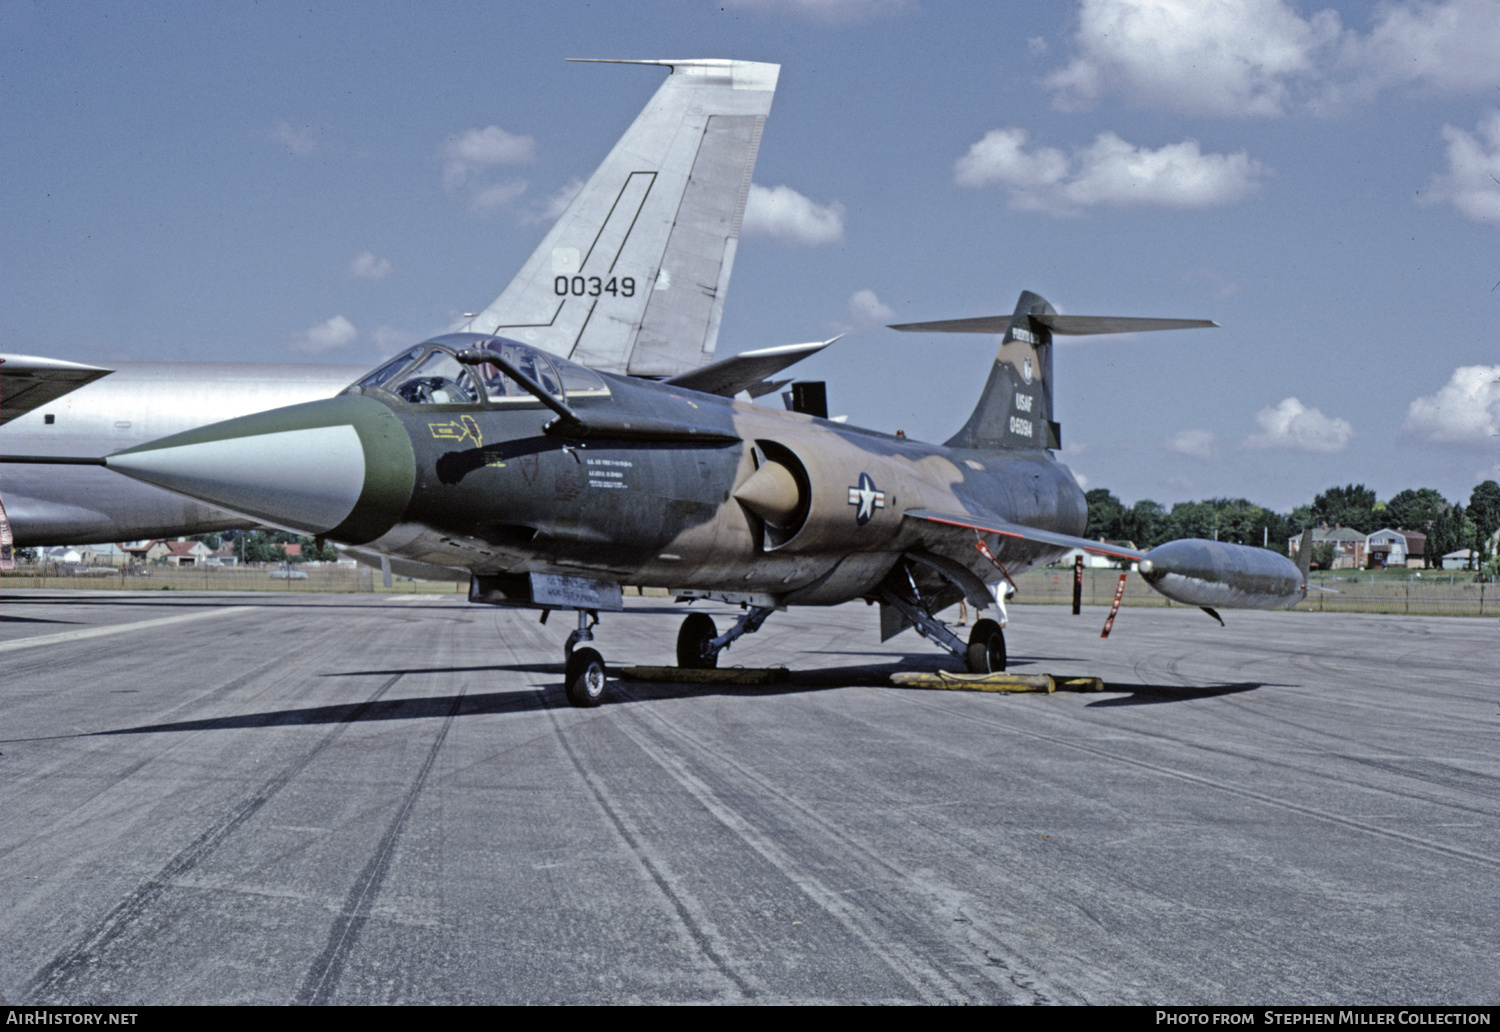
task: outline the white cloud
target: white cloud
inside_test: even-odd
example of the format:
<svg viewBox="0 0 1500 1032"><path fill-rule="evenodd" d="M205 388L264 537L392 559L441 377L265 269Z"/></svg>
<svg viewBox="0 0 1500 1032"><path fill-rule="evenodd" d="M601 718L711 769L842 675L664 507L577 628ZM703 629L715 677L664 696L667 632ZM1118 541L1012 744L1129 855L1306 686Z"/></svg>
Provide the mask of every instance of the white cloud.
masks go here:
<svg viewBox="0 0 1500 1032"><path fill-rule="evenodd" d="M376 327L369 336L368 349L375 355L377 360L389 358L408 348L423 338L408 331L382 324Z"/></svg>
<svg viewBox="0 0 1500 1032"><path fill-rule="evenodd" d="M1448 201L1467 217L1475 221L1500 223L1500 110L1496 110L1478 124L1476 136L1446 124L1441 132L1447 141L1448 173L1434 177L1428 192L1421 198L1425 201ZM1495 12L1500 21L1500 7Z"/></svg>
<svg viewBox="0 0 1500 1032"><path fill-rule="evenodd" d="M1320 107L1370 96L1386 87L1413 83L1442 91L1470 90L1500 83L1500 21L1492 0L1387 3L1376 10L1374 26L1368 34L1344 29L1336 11L1323 10L1305 19L1290 0L1082 0L1073 61L1044 80L1060 109L1087 108L1107 94L1121 95L1137 103L1205 115L1276 115L1299 103Z"/></svg>
<svg viewBox="0 0 1500 1032"><path fill-rule="evenodd" d="M290 345L293 350L309 353L321 353L346 347L354 341L357 335L357 330L351 322L341 315L337 315L323 322L315 325L293 339Z"/></svg>
<svg viewBox="0 0 1500 1032"><path fill-rule="evenodd" d="M1485 89L1500 84L1500 12L1492 0L1450 0L1446 2L1389 3L1378 8L1375 26L1368 35L1346 34L1342 44L1341 66L1355 77L1348 92L1366 97L1383 87L1411 82L1448 92Z"/></svg>
<svg viewBox="0 0 1500 1032"><path fill-rule="evenodd" d="M1083 0L1075 42L1079 56L1046 80L1060 108L1090 107L1106 92L1121 92L1137 102L1205 114L1275 114L1284 109L1290 78L1313 72L1313 52L1332 44L1339 34L1338 16L1325 12L1306 22L1283 0L1239 0L1227 3L1210 0Z"/></svg>
<svg viewBox="0 0 1500 1032"><path fill-rule="evenodd" d="M483 130L471 129L450 138L441 150L444 163L443 187L451 194L461 195L471 212L488 216L509 207L529 188L525 180L510 180L498 183L486 178L486 173L495 167L529 162L535 158L535 140L531 137L510 133L492 124Z"/></svg>
<svg viewBox="0 0 1500 1032"><path fill-rule="evenodd" d="M770 14L790 14L830 22L850 22L883 15L899 13L916 7L914 0L723 0L726 7L745 9Z"/></svg>
<svg viewBox="0 0 1500 1032"><path fill-rule="evenodd" d="M471 129L449 139L443 148L445 188L452 192L463 188L482 172L495 166L529 162L535 158L535 142L533 138L509 133L497 126L492 125L482 130Z"/></svg>
<svg viewBox="0 0 1500 1032"><path fill-rule="evenodd" d="M1317 409L1305 407L1296 397L1288 397L1275 406L1262 409L1254 418L1264 432L1245 439L1246 448L1319 452L1336 452L1342 450L1355 434L1350 423L1342 419L1326 416Z"/></svg>
<svg viewBox="0 0 1500 1032"><path fill-rule="evenodd" d="M854 293L850 298L848 304L850 315L856 327L863 328L889 324L896 316L895 311L880 301L873 290L863 289Z"/></svg>
<svg viewBox="0 0 1500 1032"><path fill-rule="evenodd" d="M529 209L520 215L521 222L525 224L551 224L557 220L582 190L585 184L581 178L573 177L555 192L529 205Z"/></svg>
<svg viewBox="0 0 1500 1032"><path fill-rule="evenodd" d="M1001 186L1009 192L1012 208L1075 216L1085 207L1096 205L1195 208L1218 206L1235 202L1255 190L1267 170L1244 151L1231 155L1202 153L1196 140L1187 140L1155 150L1133 146L1112 132L1101 133L1090 146L1069 156L1052 147L1026 148L1027 132L1022 128L991 130L955 163L955 182L968 187Z"/></svg>
<svg viewBox="0 0 1500 1032"><path fill-rule="evenodd" d="M392 263L387 259L379 258L371 252L365 251L359 253L351 262L349 268L349 274L352 278L374 282L382 280L392 272Z"/></svg>
<svg viewBox="0 0 1500 1032"><path fill-rule="evenodd" d="M1213 433L1202 429L1188 429L1179 432L1163 442L1165 447L1175 452L1195 458L1206 459L1212 458L1217 440Z"/></svg>
<svg viewBox="0 0 1500 1032"><path fill-rule="evenodd" d="M268 138L283 145L294 155L305 156L313 151L317 145L316 137L311 128L305 126L300 129L296 129L284 120L273 130L268 133Z"/></svg>
<svg viewBox="0 0 1500 1032"><path fill-rule="evenodd" d="M470 210L482 215L490 215L508 207L526 191L528 184L525 180L512 180L506 182L476 187L469 192L468 203Z"/></svg>
<svg viewBox="0 0 1500 1032"><path fill-rule="evenodd" d="M748 197L742 225L743 234L749 236L758 235L809 246L837 243L843 239L845 208L836 200L827 205L820 205L787 186L767 188L752 183Z"/></svg>
<svg viewBox="0 0 1500 1032"><path fill-rule="evenodd" d="M1467 444L1500 447L1500 392L1500 366L1476 366L1457 367L1446 385L1433 395L1418 398L1410 404L1403 428L1407 432L1429 443Z"/></svg>

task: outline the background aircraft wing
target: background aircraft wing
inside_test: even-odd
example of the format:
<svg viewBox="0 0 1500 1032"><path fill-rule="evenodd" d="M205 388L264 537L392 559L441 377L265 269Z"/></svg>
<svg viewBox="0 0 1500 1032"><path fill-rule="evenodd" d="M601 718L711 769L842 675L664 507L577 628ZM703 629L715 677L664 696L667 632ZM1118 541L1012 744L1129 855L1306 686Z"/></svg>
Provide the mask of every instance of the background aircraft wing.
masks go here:
<svg viewBox="0 0 1500 1032"><path fill-rule="evenodd" d="M615 62L669 66L672 73L574 199L504 292L464 327L467 331L511 337L601 371L660 378L696 369L712 358L765 117L769 112L779 73L779 65L727 60Z"/></svg>
<svg viewBox="0 0 1500 1032"><path fill-rule="evenodd" d="M977 516L966 513L951 514L924 509L911 509L903 513L905 517L1048 544L1134 561L1142 559L1146 553L1112 544L1017 524L992 516Z"/></svg>
<svg viewBox="0 0 1500 1032"><path fill-rule="evenodd" d="M665 383L700 392L732 397L744 390L755 398L771 392L791 381L771 381L765 378L820 351L840 338L836 337L826 341L796 344L753 350L668 378Z"/></svg>
<svg viewBox="0 0 1500 1032"><path fill-rule="evenodd" d="M106 368L53 359L21 355L0 354L0 425L48 403L112 372Z"/></svg>

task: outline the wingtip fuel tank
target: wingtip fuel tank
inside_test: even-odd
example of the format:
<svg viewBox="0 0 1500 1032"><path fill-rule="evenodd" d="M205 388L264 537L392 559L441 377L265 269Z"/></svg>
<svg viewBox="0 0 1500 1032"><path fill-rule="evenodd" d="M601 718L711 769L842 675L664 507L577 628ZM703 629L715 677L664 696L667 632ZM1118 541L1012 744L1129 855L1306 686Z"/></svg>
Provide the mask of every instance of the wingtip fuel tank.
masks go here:
<svg viewBox="0 0 1500 1032"><path fill-rule="evenodd" d="M1267 549L1201 539L1181 539L1164 543L1148 551L1138 564L1138 570L1153 588L1172 600L1199 607L1268 609L1289 608L1306 596L1305 579L1296 565L1286 558Z"/></svg>

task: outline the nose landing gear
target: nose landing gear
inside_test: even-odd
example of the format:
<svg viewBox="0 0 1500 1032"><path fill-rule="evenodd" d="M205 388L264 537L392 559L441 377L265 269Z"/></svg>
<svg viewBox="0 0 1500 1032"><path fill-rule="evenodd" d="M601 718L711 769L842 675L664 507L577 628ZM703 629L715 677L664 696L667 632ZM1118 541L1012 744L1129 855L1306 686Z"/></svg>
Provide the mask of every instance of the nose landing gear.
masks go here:
<svg viewBox="0 0 1500 1032"><path fill-rule="evenodd" d="M598 624L597 612L592 610L577 610L578 626L569 636L565 644L565 695L572 706L584 708L595 707L602 702L607 685L607 669L600 653L592 648L576 648L579 643L593 640L592 628Z"/></svg>

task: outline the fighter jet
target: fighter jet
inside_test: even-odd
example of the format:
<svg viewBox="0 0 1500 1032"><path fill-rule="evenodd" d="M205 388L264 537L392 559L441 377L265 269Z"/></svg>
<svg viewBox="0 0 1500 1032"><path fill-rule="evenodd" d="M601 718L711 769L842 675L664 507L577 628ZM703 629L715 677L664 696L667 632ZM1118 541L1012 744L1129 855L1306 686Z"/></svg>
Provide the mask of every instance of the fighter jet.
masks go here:
<svg viewBox="0 0 1500 1032"><path fill-rule="evenodd" d="M1023 292L1011 316L901 326L907 330L999 332L1001 345L970 418L941 446L830 421L824 414L759 407L738 396L768 389L765 377L828 342L768 350L708 364L759 130L775 79L774 65L674 61L664 91L693 90L674 110L695 149L653 173L636 175L630 133L605 162L617 186L570 210L503 295L462 329L410 348L332 397L240 416L105 454L69 456L65 463L99 467L258 523L330 540L394 564L466 578L471 602L578 614L564 649L566 695L575 706L598 706L607 689L607 667L590 642L601 612L622 610L624 585L663 588L680 600L713 599L741 606L744 614L723 633L705 613L688 614L676 640L678 665L703 669L778 610L863 600L879 605L883 638L912 627L978 673L1005 669L1003 619L980 618L964 642L936 615L960 599L988 611L1020 573L1075 548L1131 560L1156 590L1205 609L1286 607L1305 597L1305 571L1270 551L1208 541L1172 541L1145 553L1087 539L1084 492L1056 456L1061 431L1053 416L1053 336L1212 327L1209 321L1061 315L1037 294ZM704 114L701 90L723 100L723 114ZM55 464L56 456L22 455L0 461ZM655 205L661 184L674 200Z"/></svg>
<svg viewBox="0 0 1500 1032"><path fill-rule="evenodd" d="M780 66L740 61L687 60L624 62L668 67L671 73L497 300L469 319L464 329L511 337L552 354L611 373L658 378L698 370L713 389L762 393L783 385L766 377L820 349L822 342L757 350L712 363L751 176ZM7 465L0 487L0 530L8 516L16 546L92 543L204 533L257 525L245 516L70 460L118 451L226 418L336 395L368 370L359 366L233 363L121 363L107 368L14 354L0 356L0 452L52 458L54 463ZM415 575L446 576L443 569L404 567Z"/></svg>
<svg viewBox="0 0 1500 1032"><path fill-rule="evenodd" d="M96 459L97 465L267 524L468 576L471 602L578 614L565 649L566 696L576 706L598 705L607 689L607 665L589 642L600 612L621 610L623 585L665 588L680 600L710 598L742 606L743 615L722 634L709 616L693 612L681 624L677 645L679 666L712 667L724 648L788 607L835 605L859 598L879 605L884 637L911 626L979 673L1005 669L1005 632L994 618L980 619L964 642L935 614L962 598L982 611L997 604L994 588L1074 547L1132 560L1158 591L1195 606L1263 608L1293 604L1305 594L1305 573L1270 551L1205 541L1174 541L1145 553L1083 538L1087 505L1077 481L1053 455L1061 434L1053 415L1053 335L1208 327L1211 321L1062 316L1040 296L1024 291L1011 317L983 320L983 329L1004 329L1002 344L972 414L956 435L938 446L697 390L709 378L699 369L654 382L588 368L500 334L464 332L435 337L374 370L338 396L220 422ZM610 317L615 296L603 292L593 315ZM962 329L967 321L904 328ZM604 277L585 263L578 275Z"/></svg>

